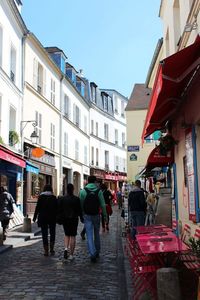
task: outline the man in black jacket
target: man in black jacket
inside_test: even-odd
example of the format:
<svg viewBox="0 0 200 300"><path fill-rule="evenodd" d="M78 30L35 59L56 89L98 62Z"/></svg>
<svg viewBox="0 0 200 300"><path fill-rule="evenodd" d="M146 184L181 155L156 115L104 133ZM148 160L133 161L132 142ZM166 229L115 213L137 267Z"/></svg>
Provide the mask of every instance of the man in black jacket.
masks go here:
<svg viewBox="0 0 200 300"><path fill-rule="evenodd" d="M136 179L135 186L131 192L129 193L128 202L128 206L130 215L130 219L132 236L133 240L135 237L136 231L135 227L138 226L142 226L145 224L145 220L146 208L147 206L144 194L144 192L141 188L141 181Z"/></svg>

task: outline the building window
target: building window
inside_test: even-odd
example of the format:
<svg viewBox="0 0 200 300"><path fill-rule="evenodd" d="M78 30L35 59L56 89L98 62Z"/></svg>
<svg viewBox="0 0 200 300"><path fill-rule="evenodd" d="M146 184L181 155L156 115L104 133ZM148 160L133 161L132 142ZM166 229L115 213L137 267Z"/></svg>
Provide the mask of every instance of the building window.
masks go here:
<svg viewBox="0 0 200 300"><path fill-rule="evenodd" d="M87 135L87 118L88 117L84 116L84 131Z"/></svg>
<svg viewBox="0 0 200 300"><path fill-rule="evenodd" d="M91 120L91 134L94 134L94 120Z"/></svg>
<svg viewBox="0 0 200 300"><path fill-rule="evenodd" d="M124 110L124 103L125 102L121 101L121 117L125 118L123 117L125 117Z"/></svg>
<svg viewBox="0 0 200 300"><path fill-rule="evenodd" d="M108 170L109 170L109 151L105 151L105 169Z"/></svg>
<svg viewBox="0 0 200 300"><path fill-rule="evenodd" d="M37 124L35 128L38 136L39 136L38 141L39 144L43 143L42 142L42 117L41 113L40 113L36 111L35 114L35 119Z"/></svg>
<svg viewBox="0 0 200 300"><path fill-rule="evenodd" d="M75 160L77 160L78 162L79 158L79 144L78 140L75 140Z"/></svg>
<svg viewBox="0 0 200 300"><path fill-rule="evenodd" d="M34 88L38 91L38 93L45 95L46 93L46 72L43 67L37 60L38 59L34 58L33 63L33 84Z"/></svg>
<svg viewBox="0 0 200 300"><path fill-rule="evenodd" d="M2 63L3 49L3 29L0 25L0 67L2 67Z"/></svg>
<svg viewBox="0 0 200 300"><path fill-rule="evenodd" d="M126 144L125 139L125 133L122 133L122 146L124 149Z"/></svg>
<svg viewBox="0 0 200 300"><path fill-rule="evenodd" d="M9 117L9 131L15 131L16 129L16 109L14 107L10 106Z"/></svg>
<svg viewBox="0 0 200 300"><path fill-rule="evenodd" d="M12 46L11 45L10 61L10 75L11 81L15 83L16 81L16 49Z"/></svg>
<svg viewBox="0 0 200 300"><path fill-rule="evenodd" d="M80 128L80 110L78 106L74 104L74 122L76 125L76 126Z"/></svg>
<svg viewBox="0 0 200 300"><path fill-rule="evenodd" d="M96 149L96 166L100 165L99 164L99 151L97 147Z"/></svg>
<svg viewBox="0 0 200 300"><path fill-rule="evenodd" d="M67 156L68 156L68 135L65 131L64 133L64 146L63 144L64 148L63 151L64 149L64 155Z"/></svg>
<svg viewBox="0 0 200 300"><path fill-rule="evenodd" d="M91 147L91 165L94 165L94 147Z"/></svg>
<svg viewBox="0 0 200 300"><path fill-rule="evenodd" d="M88 162L87 157L87 146L84 146L84 163L86 166Z"/></svg>
<svg viewBox="0 0 200 300"><path fill-rule="evenodd" d="M98 123L96 121L96 135L98 138Z"/></svg>
<svg viewBox="0 0 200 300"><path fill-rule="evenodd" d="M52 122L50 125L50 149L54 151L55 149L55 126Z"/></svg>
<svg viewBox="0 0 200 300"><path fill-rule="evenodd" d="M97 88L96 84L92 83L91 84L91 94L92 102L96 103L96 97L97 99L96 95L97 97L96 92L96 86Z"/></svg>
<svg viewBox="0 0 200 300"><path fill-rule="evenodd" d="M115 95L114 102L114 110L117 115L118 113L118 99Z"/></svg>
<svg viewBox="0 0 200 300"><path fill-rule="evenodd" d="M119 130L115 129L115 145L118 145L118 131Z"/></svg>
<svg viewBox="0 0 200 300"><path fill-rule="evenodd" d="M63 107L64 111L64 116L69 119L70 117L70 101L68 96L66 94L64 97L64 109Z"/></svg>
<svg viewBox="0 0 200 300"><path fill-rule="evenodd" d="M104 92L101 93L102 98L104 111L108 111L108 95Z"/></svg>
<svg viewBox="0 0 200 300"><path fill-rule="evenodd" d="M51 97L50 95L51 102L54 106L55 104L55 80L51 79Z"/></svg>
<svg viewBox="0 0 200 300"><path fill-rule="evenodd" d="M118 172L119 168L119 157L117 155L115 158L115 170L117 170Z"/></svg>
<svg viewBox="0 0 200 300"><path fill-rule="evenodd" d="M109 125L104 123L104 138L107 142L108 141L109 131L108 126Z"/></svg>

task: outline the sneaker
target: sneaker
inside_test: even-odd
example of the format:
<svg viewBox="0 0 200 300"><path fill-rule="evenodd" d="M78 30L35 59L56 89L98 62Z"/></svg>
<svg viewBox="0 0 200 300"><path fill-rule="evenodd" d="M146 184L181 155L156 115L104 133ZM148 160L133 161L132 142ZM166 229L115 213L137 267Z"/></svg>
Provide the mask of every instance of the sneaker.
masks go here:
<svg viewBox="0 0 200 300"><path fill-rule="evenodd" d="M64 259L68 259L69 255L68 250L64 250Z"/></svg>
<svg viewBox="0 0 200 300"><path fill-rule="evenodd" d="M68 259L69 261L73 261L74 260L74 256L73 255L69 255Z"/></svg>
<svg viewBox="0 0 200 300"><path fill-rule="evenodd" d="M90 259L92 263L96 263L97 259L96 261L96 256L91 256Z"/></svg>
<svg viewBox="0 0 200 300"><path fill-rule="evenodd" d="M98 252L97 254L96 252L96 255L95 255L97 259L100 257Z"/></svg>

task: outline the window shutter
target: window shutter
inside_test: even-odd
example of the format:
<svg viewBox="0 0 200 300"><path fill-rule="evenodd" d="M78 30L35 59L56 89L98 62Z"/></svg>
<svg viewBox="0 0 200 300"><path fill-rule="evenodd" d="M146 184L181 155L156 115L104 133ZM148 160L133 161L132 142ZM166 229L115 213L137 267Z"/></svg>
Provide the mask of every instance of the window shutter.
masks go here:
<svg viewBox="0 0 200 300"><path fill-rule="evenodd" d="M33 63L33 86L36 90L37 89L38 75L38 60L37 62L36 58L34 58Z"/></svg>

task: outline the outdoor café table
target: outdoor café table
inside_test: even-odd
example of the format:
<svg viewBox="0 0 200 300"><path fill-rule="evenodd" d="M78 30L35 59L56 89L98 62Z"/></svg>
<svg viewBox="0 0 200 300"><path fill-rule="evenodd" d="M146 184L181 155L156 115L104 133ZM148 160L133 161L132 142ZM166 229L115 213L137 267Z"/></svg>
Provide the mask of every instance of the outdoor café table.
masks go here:
<svg viewBox="0 0 200 300"><path fill-rule="evenodd" d="M173 230L165 225L161 224L156 224L156 225L140 226L135 227L137 234L153 233L154 232L166 232L171 231Z"/></svg>
<svg viewBox="0 0 200 300"><path fill-rule="evenodd" d="M188 250L188 247L173 233L169 231L167 232L161 232L141 234L136 235L136 239L139 247L141 251L144 255L152 255L160 262L162 262L163 266L170 266L176 264L180 254Z"/></svg>

